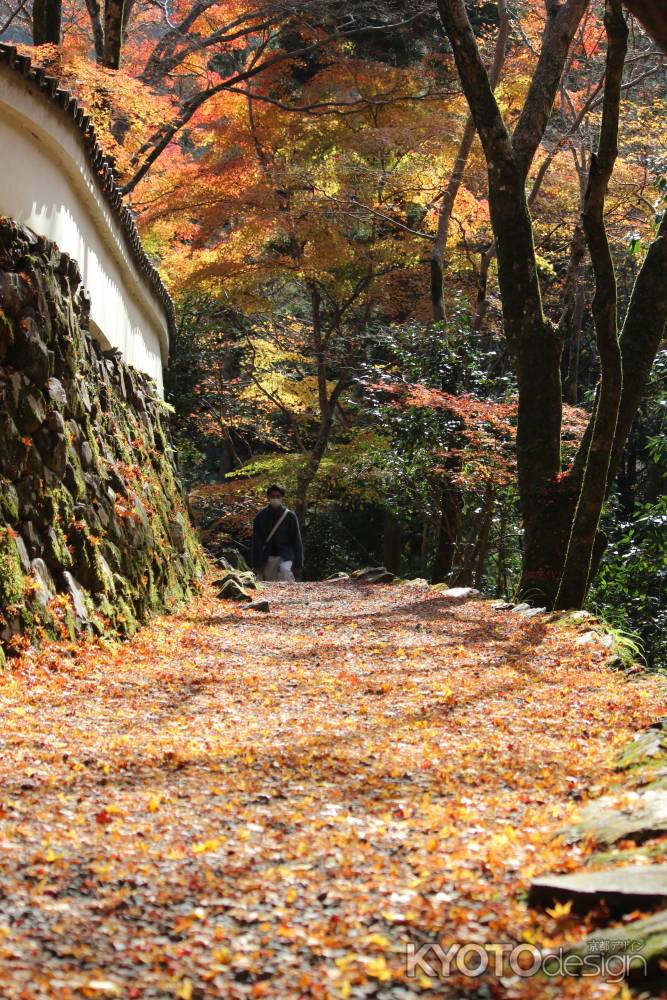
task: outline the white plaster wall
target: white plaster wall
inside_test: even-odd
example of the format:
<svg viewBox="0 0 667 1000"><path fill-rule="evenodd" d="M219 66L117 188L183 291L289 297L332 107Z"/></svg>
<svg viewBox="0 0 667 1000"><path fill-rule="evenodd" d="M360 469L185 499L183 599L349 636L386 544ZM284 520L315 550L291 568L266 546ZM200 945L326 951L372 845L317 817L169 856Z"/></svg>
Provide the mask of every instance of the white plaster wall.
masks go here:
<svg viewBox="0 0 667 1000"><path fill-rule="evenodd" d="M128 363L151 376L162 394L162 369L168 358L168 328L163 306L134 263L123 234L86 161L80 134L74 124L32 84L23 80L6 67L0 66L0 214L17 220L55 243L78 263L85 287L91 299L91 330L104 347L113 346L119 349Z"/></svg>

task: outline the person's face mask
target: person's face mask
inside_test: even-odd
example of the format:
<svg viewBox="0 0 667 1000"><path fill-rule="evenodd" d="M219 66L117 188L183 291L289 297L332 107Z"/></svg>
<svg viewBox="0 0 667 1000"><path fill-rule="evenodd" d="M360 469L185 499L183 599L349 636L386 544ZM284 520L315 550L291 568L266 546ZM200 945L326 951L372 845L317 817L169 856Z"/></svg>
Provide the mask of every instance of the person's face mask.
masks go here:
<svg viewBox="0 0 667 1000"><path fill-rule="evenodd" d="M282 498L278 497L269 497L269 505L274 509L279 509L282 505Z"/></svg>

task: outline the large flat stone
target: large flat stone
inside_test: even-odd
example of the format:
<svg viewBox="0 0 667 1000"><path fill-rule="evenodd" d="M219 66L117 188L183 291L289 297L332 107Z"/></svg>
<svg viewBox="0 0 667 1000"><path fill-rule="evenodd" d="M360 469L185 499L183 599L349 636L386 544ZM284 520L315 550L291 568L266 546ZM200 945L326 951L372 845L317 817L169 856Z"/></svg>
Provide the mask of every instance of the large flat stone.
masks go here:
<svg viewBox="0 0 667 1000"><path fill-rule="evenodd" d="M637 766L649 765L661 758L667 758L667 721L661 720L635 736L631 743L625 748L618 758L616 764L616 769L620 771Z"/></svg>
<svg viewBox="0 0 667 1000"><path fill-rule="evenodd" d="M567 953L591 961L592 957L609 962L609 956L624 956L627 960L627 970L630 978L643 978L646 974L651 975L659 970L662 964L667 958L667 910L663 910L647 918L629 923L617 928L600 930L590 935L570 948ZM612 971L611 964L607 965L608 970Z"/></svg>
<svg viewBox="0 0 667 1000"><path fill-rule="evenodd" d="M626 839L639 843L667 832L667 789L647 789L640 792L633 793L628 804L622 807L615 806L612 797L596 800L582 810L580 822L575 826L563 832L565 840L571 843L590 838L599 843L610 845Z"/></svg>
<svg viewBox="0 0 667 1000"><path fill-rule="evenodd" d="M621 914L667 901L667 864L653 865L637 865L591 872L584 872L566 875L549 875L533 880L529 893L529 905L536 907L552 906L554 902L572 902L572 909L577 912L586 913L603 901L611 912Z"/></svg>

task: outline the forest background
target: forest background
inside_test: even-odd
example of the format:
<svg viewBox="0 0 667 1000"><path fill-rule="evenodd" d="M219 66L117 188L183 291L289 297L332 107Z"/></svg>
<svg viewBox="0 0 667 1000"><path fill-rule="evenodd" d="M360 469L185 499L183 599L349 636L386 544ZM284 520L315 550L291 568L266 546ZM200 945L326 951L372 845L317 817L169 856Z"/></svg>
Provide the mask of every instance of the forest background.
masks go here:
<svg viewBox="0 0 667 1000"><path fill-rule="evenodd" d="M551 112L525 168L525 187L544 322L558 341L558 408L563 402L553 500L542 491L535 513L526 486L526 449L538 450L549 408L524 417L517 448L517 419L531 371L512 337L507 288L499 279L508 249L495 239L503 195L489 196L489 160L493 128L484 135L483 87L475 116L474 73L466 74L464 34L452 58L458 3L413 3L403 0L248 2L244 0L4 1L0 3L0 35L67 82L85 104L154 259L176 302L178 319L166 384L181 467L205 540L212 546L247 545L251 520L268 482L281 481L305 526L309 580L375 562L403 575L476 587L497 597L529 596L525 529L546 531L594 426L610 363L601 337L600 300L605 276L590 219L597 164L605 168L604 139L614 139L613 89L617 91L616 147L599 205L612 268L611 300L615 316L632 315L634 288L660 237L667 193L666 75L661 49L630 16L626 55L618 62L620 3L581 3ZM646 374L630 428L612 460L593 533L597 544L584 589L586 605L641 643L648 662L656 668L667 661L666 418L664 319L654 347L641 349ZM536 0L466 3L465 8L506 128L519 134L545 54L554 4ZM662 300L643 304L659 316Z"/></svg>

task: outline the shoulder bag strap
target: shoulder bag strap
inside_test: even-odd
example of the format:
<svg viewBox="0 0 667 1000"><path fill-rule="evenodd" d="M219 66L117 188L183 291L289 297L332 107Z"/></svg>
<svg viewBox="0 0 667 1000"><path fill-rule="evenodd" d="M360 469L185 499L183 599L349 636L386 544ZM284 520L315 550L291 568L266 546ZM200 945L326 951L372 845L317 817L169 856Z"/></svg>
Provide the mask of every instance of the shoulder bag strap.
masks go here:
<svg viewBox="0 0 667 1000"><path fill-rule="evenodd" d="M274 525L266 539L263 545L268 545L279 528L284 521L290 511L286 508L282 515Z"/></svg>

